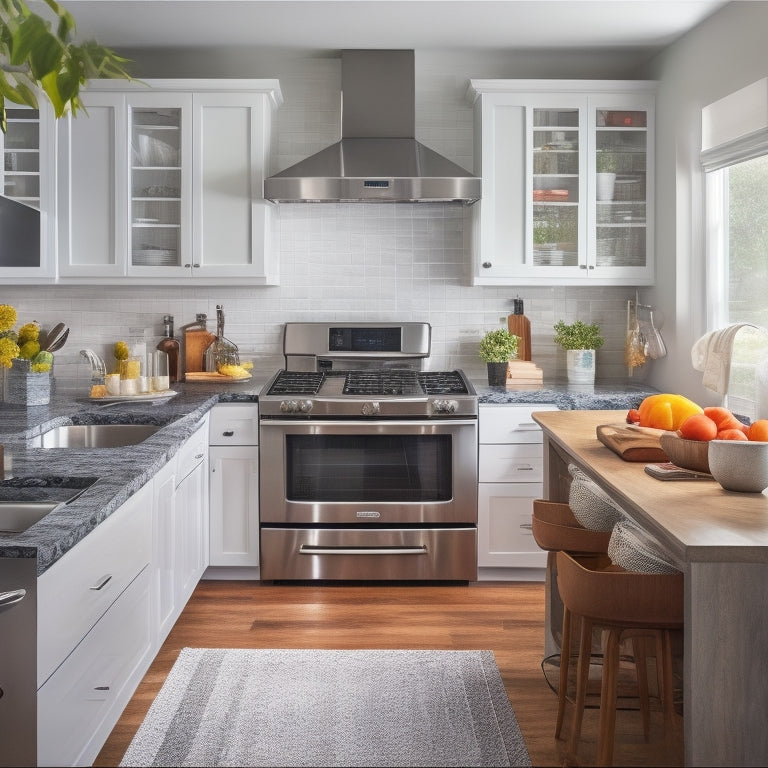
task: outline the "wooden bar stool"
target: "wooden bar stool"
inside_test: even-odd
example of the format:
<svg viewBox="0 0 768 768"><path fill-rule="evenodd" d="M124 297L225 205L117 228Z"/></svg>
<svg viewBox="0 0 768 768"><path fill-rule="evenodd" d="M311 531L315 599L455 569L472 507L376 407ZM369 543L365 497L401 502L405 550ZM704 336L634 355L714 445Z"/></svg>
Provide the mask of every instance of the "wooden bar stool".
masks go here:
<svg viewBox="0 0 768 768"><path fill-rule="evenodd" d="M553 558L558 551L564 551L574 554L606 554L611 535L610 531L597 531L585 528L575 517L569 504L547 501L538 499L533 501L532 526L533 536L540 548L551 553L548 557ZM571 613L564 605L558 692L558 707L555 734L555 738L560 738L567 699L567 690L570 662L571 630ZM641 696L641 706L648 705L647 696L644 702Z"/></svg>
<svg viewBox="0 0 768 768"><path fill-rule="evenodd" d="M660 633L661 641L657 669L666 725L672 725L672 659L670 631L683 629L683 573L659 574L633 572L613 565L608 555L575 556L561 550L557 555L557 581L560 594L568 614L581 620L581 628L573 727L570 735L569 752L575 757L580 736L586 692L593 626L607 630L602 673L597 764L611 765L614 745L619 657L619 645L624 637ZM638 680L646 674L638 667ZM644 659L644 654L640 651L635 660Z"/></svg>

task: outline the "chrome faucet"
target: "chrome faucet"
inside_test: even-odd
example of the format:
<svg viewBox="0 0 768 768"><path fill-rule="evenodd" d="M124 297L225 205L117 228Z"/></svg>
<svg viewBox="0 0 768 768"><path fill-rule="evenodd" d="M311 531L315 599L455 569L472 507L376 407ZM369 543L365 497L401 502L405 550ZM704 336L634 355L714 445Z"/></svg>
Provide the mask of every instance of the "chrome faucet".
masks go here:
<svg viewBox="0 0 768 768"><path fill-rule="evenodd" d="M106 378L106 366L104 360L91 349L82 349L79 354L88 360L91 366L91 385L104 385Z"/></svg>

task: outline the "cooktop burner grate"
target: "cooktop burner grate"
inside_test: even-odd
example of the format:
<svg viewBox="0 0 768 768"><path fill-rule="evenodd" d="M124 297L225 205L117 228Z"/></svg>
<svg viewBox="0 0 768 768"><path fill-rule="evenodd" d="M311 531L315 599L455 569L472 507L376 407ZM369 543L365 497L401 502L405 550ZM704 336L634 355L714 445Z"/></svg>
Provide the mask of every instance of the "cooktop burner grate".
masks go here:
<svg viewBox="0 0 768 768"><path fill-rule="evenodd" d="M447 372L422 372L418 374L419 381L425 393L431 395L469 394L464 380L458 372L454 371Z"/></svg>
<svg viewBox="0 0 768 768"><path fill-rule="evenodd" d="M282 371L278 377L272 385L268 393L270 395L314 395L318 393L322 385L325 378L325 373Z"/></svg>
<svg viewBox="0 0 768 768"><path fill-rule="evenodd" d="M342 394L351 395L419 395L423 394L416 372L404 370L376 370L372 371L350 371L347 375Z"/></svg>

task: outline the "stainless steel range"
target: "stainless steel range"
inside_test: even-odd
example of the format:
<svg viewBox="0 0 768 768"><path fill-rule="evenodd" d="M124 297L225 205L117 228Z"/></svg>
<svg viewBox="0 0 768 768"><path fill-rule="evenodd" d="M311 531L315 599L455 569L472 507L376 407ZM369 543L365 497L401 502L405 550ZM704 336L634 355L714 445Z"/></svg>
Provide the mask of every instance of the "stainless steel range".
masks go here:
<svg viewBox="0 0 768 768"><path fill-rule="evenodd" d="M259 394L260 451L261 578L268 580L475 580L477 572L477 395L462 371L424 371L430 349L430 326L425 323L288 323L284 335L285 368L272 377Z"/></svg>

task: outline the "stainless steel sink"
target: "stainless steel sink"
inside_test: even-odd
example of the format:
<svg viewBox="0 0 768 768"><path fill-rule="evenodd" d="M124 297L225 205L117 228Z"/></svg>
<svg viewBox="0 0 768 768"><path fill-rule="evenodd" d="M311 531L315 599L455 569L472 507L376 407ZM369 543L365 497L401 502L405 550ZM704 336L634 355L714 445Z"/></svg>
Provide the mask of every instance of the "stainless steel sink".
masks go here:
<svg viewBox="0 0 768 768"><path fill-rule="evenodd" d="M61 504L61 502L28 502L0 501L0 534L7 533L19 533L25 531L44 517Z"/></svg>
<svg viewBox="0 0 768 768"><path fill-rule="evenodd" d="M72 425L56 427L44 433L39 437L31 440L33 447L52 448L112 448L139 444L163 427L157 425L115 424L101 424L99 425Z"/></svg>

